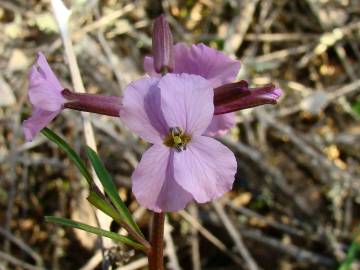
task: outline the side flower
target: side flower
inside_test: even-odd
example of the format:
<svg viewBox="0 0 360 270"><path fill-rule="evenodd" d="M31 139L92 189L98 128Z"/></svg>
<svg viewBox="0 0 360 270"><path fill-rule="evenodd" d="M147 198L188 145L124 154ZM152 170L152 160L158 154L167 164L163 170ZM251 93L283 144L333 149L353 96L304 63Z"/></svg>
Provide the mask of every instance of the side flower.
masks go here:
<svg viewBox="0 0 360 270"><path fill-rule="evenodd" d="M229 149L216 140L203 135L212 120L214 113L214 91L209 81L197 75L181 74L168 74L162 77L143 78L130 84L125 90L123 100L123 105L120 111L120 116L125 125L145 140L153 144L144 154L139 164L132 175L132 190L139 203L143 206L156 212L164 212L177 211L184 208L189 201L194 200L200 203L204 203L219 197L232 188L237 165L234 155Z"/></svg>
<svg viewBox="0 0 360 270"><path fill-rule="evenodd" d="M31 67L29 75L29 86L28 93L29 99L33 107L32 110L32 116L28 119L24 121L22 125L26 141L31 141L39 131L43 128L57 116L61 110L65 100L61 94L63 88L48 64L46 58L42 53L38 53L36 64Z"/></svg>
<svg viewBox="0 0 360 270"><path fill-rule="evenodd" d="M52 121L63 109L67 108L75 110L90 112L117 117L118 117L121 105L121 97L82 93L75 93L67 89L64 89L49 66L45 57L42 53L38 53L36 64L31 67L29 78L29 85L28 94L30 102L33 106L32 110L32 114L30 118L24 121L22 125L26 141L32 141L38 132Z"/></svg>

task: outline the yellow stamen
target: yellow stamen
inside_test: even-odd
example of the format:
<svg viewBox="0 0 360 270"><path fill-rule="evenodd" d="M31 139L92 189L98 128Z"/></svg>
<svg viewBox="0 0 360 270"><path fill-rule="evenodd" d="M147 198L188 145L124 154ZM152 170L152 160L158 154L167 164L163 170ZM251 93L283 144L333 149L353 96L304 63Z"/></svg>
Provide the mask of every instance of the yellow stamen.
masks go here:
<svg viewBox="0 0 360 270"><path fill-rule="evenodd" d="M164 145L174 148L179 152L183 150L186 150L186 146L189 141L191 140L191 136L187 134L186 134L178 127L174 127L176 128L170 128L168 135L164 138Z"/></svg>

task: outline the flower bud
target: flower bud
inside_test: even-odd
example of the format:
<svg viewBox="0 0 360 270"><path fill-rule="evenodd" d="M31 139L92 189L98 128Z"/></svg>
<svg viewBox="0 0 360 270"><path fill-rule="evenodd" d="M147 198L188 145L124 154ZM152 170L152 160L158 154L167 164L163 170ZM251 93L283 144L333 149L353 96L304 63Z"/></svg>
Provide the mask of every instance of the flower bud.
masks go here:
<svg viewBox="0 0 360 270"><path fill-rule="evenodd" d="M230 84L224 85L215 89L214 101L215 109L214 115L223 114L245 109L254 107L266 104L276 104L278 100L282 94L282 90L276 87L272 84L266 85L262 87L252 88L248 88L246 81L239 81L241 82Z"/></svg>
<svg viewBox="0 0 360 270"><path fill-rule="evenodd" d="M152 42L153 48L154 66L155 70L159 73L170 72L174 69L173 50L173 40L169 25L166 20L164 15L160 15L160 16L156 18L154 23L153 30Z"/></svg>
<svg viewBox="0 0 360 270"><path fill-rule="evenodd" d="M229 83L221 86L214 89L214 105L216 106L220 106L227 103L231 102L241 97L248 95L252 94L251 93L248 87L248 83L246 81L242 80L241 81L233 83Z"/></svg>

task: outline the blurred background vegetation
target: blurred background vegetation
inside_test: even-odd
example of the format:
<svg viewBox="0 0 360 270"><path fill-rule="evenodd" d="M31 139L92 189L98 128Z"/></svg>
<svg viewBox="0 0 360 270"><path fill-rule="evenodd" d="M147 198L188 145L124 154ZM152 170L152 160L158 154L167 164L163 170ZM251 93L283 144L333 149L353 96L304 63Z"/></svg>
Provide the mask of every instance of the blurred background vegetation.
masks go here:
<svg viewBox="0 0 360 270"><path fill-rule="evenodd" d="M233 190L215 203L189 206L185 211L168 215L165 238L167 269L252 269L342 269L360 269L357 259L358 241L357 231L360 219L360 97L360 0L211 0L158 1L72 0L65 3L74 10L71 22L72 36L80 68L87 92L120 95L128 83L144 75L142 65L143 57L151 52L151 31L153 18L164 12L167 16L176 42L204 43L242 61L239 79L249 79L254 86L272 82L282 87L284 94L278 105L261 107L237 112L238 125L230 133L220 139L234 151L238 161L238 172ZM40 134L32 143L25 143L20 124L31 112L27 98L27 73L39 50L43 52L64 86L72 89L70 75L58 29L48 0L0 0L0 269L103 269L99 238L44 222L44 215L57 215L96 225L95 213L86 201L87 191L85 182L63 152ZM94 115L91 120L95 130L99 154L115 180L120 194L136 217L145 233L150 215L136 203L130 191L130 176L142 153L148 146L125 128L119 119ZM49 126L63 137L84 157L85 145L80 114L73 111L65 111ZM104 254L114 269L146 269L146 260L142 254L109 243Z"/></svg>

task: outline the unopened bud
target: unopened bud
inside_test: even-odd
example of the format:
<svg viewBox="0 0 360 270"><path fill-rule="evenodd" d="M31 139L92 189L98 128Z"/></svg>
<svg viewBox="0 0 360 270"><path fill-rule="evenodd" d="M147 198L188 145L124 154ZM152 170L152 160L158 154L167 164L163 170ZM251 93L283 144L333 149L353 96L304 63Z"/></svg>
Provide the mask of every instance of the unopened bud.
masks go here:
<svg viewBox="0 0 360 270"><path fill-rule="evenodd" d="M214 89L214 105L216 106L220 106L238 99L239 98L251 94L247 82L243 80L242 80L238 82L225 84L221 86Z"/></svg>
<svg viewBox="0 0 360 270"><path fill-rule="evenodd" d="M158 73L171 72L173 69L174 64L173 61L173 40L169 25L166 20L164 15L160 15L160 16L156 18L154 23L152 40L154 63L154 68Z"/></svg>
<svg viewBox="0 0 360 270"><path fill-rule="evenodd" d="M271 84L265 86L253 88L248 88L247 83L243 81L241 82L225 85L215 89L214 100L215 110L214 114L216 115L223 114L245 109L267 104L276 104L282 93L281 89Z"/></svg>

